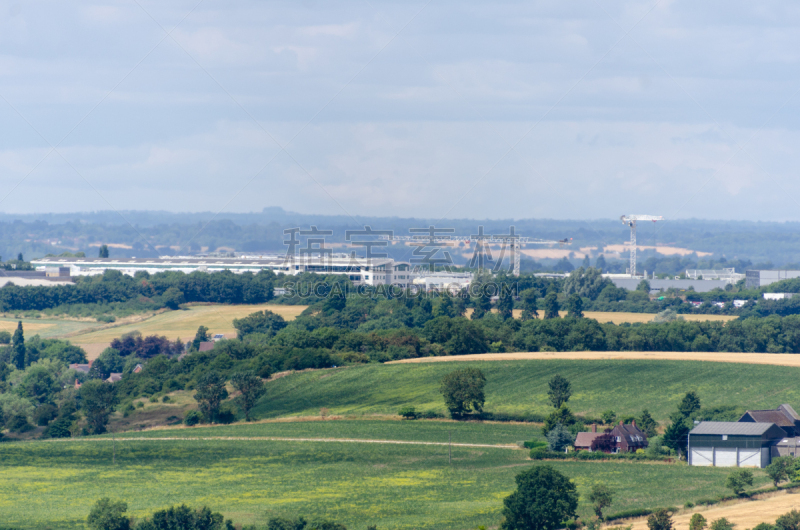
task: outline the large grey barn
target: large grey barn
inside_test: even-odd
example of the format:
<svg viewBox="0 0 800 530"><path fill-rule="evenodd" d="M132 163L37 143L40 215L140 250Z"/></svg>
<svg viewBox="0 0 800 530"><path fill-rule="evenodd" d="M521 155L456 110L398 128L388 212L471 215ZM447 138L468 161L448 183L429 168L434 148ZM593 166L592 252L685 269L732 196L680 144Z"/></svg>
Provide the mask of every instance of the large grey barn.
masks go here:
<svg viewBox="0 0 800 530"><path fill-rule="evenodd" d="M773 456L778 456L778 445L786 436L786 432L773 423L745 422L701 422L690 431L688 438L688 451L689 465L700 466L739 467L758 467L763 468L769 465Z"/></svg>

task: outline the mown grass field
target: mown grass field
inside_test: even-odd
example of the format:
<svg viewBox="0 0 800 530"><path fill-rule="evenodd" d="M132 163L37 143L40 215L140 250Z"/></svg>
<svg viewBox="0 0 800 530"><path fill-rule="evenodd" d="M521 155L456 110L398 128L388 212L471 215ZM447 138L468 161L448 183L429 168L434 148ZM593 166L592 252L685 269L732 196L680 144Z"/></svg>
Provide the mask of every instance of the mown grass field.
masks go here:
<svg viewBox="0 0 800 530"><path fill-rule="evenodd" d="M452 447L452 464L448 463L447 446L216 439L212 440L147 440L154 433L141 433L141 440L116 441L116 463L112 463L112 442L109 438L43 442L11 443L0 445L0 518L4 524L27 528L81 528L89 509L98 498L107 496L128 501L130 513L139 517L172 504L207 505L242 524L265 524L270 516L324 517L346 523L351 530L377 524L380 529L410 529L414 528L467 529L481 525L496 526L501 520L502 499L514 490L514 475L532 465L526 451L503 448ZM610 512L638 508L681 505L687 501L723 494L728 469L692 468L680 464L593 462L554 462L550 463L575 481L581 494L580 514L591 515L586 495L593 482L609 483L618 493ZM286 423L157 431L160 436L212 435L259 436L269 435L339 437L343 432L368 434L382 431L373 422L330 422ZM453 426L447 423L421 422L385 422L386 428L398 436L435 439ZM507 440L518 437L517 425L471 424L458 433L466 439ZM756 487L769 481L758 470Z"/></svg>
<svg viewBox="0 0 800 530"><path fill-rule="evenodd" d="M29 338L37 334L44 338L57 338L87 329L98 326L98 322L60 319L14 318L12 314L11 316L0 318L0 331L6 331L13 334L17 327L19 321L23 321L23 327L26 338Z"/></svg>
<svg viewBox="0 0 800 530"><path fill-rule="evenodd" d="M328 408L331 414L395 414L404 405L415 406L417 410L434 410L444 413L445 409L438 389L441 378L450 371L470 366L481 369L487 377L485 410L492 412L548 414L552 410L547 397L547 383L555 374L561 374L572 382L573 396L568 403L574 412L595 417L612 408L619 415L637 415L646 407L658 421L666 421L687 391L697 391L704 407L732 405L754 409L773 408L782 403L800 404L799 368L714 362L639 360L535 360L531 361L511 361L369 365L294 373L269 382L266 395L256 407L256 417L267 418L295 415L299 416L318 415L321 408Z"/></svg>
<svg viewBox="0 0 800 530"><path fill-rule="evenodd" d="M288 320L292 320L308 306L296 306L265 304L263 305L192 305L183 310L163 312L143 321L105 329L75 336L71 340L76 343L107 343L125 333L136 330L146 336L151 335L165 336L170 339L180 338L185 341L193 338L199 326L203 325L209 328L210 333L219 333L235 336L236 332L232 323L234 319L242 318L256 311L269 310L284 317Z"/></svg>

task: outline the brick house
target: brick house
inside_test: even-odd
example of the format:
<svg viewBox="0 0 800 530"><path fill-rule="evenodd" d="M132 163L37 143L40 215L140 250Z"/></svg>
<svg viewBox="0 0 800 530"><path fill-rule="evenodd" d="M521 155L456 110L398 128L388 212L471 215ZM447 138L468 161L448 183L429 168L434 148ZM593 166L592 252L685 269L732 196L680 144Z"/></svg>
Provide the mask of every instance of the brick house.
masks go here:
<svg viewBox="0 0 800 530"><path fill-rule="evenodd" d="M621 421L611 429L607 429L602 433L598 433L596 424L592 424L592 432L579 432L574 445L576 450L601 451L609 453L630 452L634 452L639 449L643 449L647 447L648 443L646 434L637 427L635 420L630 424L626 425Z"/></svg>

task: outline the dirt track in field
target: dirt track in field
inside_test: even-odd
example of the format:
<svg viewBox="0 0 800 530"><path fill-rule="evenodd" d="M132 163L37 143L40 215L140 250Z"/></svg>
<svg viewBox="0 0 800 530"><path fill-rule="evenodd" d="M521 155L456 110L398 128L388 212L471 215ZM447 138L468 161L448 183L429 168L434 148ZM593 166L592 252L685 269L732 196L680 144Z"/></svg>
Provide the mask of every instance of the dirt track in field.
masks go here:
<svg viewBox="0 0 800 530"><path fill-rule="evenodd" d="M774 524L777 517L794 509L800 509L800 493L780 493L760 500L741 502L732 504L692 509L673 517L675 530L685 530L689 528L689 521L693 513L700 513L706 518L709 528L712 521L724 517L741 529L753 528L758 524L763 522ZM646 517L633 521L633 530L647 530ZM620 526L620 524L613 524L610 526ZM621 526L626 526L631 523L625 523Z"/></svg>
<svg viewBox="0 0 800 530"><path fill-rule="evenodd" d="M722 362L752 364L762 364L795 367L800 367L800 355L784 354L698 352L697 352L519 352L513 353L476 354L472 355L416 358L397 361L393 361L386 364L472 361L544 360L658 360Z"/></svg>

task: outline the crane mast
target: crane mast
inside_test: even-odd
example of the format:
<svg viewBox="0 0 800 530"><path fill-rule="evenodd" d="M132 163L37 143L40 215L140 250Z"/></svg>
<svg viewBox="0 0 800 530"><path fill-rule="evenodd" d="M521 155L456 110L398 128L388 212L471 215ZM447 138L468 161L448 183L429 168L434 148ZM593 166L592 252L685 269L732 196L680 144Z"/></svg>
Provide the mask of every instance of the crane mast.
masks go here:
<svg viewBox="0 0 800 530"><path fill-rule="evenodd" d="M637 221L650 221L654 222L663 220L663 216L641 215L622 215L621 218L622 223L630 226L631 233L630 246L630 274L632 278L636 278L636 253L637 249L636 236L636 231Z"/></svg>

